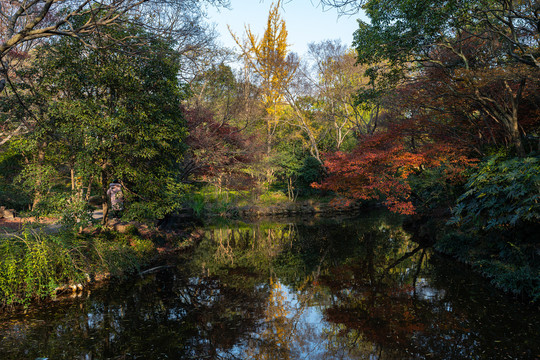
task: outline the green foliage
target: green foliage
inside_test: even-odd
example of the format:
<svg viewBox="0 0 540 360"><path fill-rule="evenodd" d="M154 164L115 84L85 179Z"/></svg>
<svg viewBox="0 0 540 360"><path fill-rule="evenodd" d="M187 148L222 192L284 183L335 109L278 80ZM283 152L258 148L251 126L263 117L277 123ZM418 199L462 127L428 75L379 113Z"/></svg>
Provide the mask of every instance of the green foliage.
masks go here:
<svg viewBox="0 0 540 360"><path fill-rule="evenodd" d="M155 254L155 248L150 240L124 236L112 233L110 237L98 237L85 243L90 251L88 258L89 268L92 273L107 273L116 276L140 270L140 266L146 262L151 255Z"/></svg>
<svg viewBox="0 0 540 360"><path fill-rule="evenodd" d="M50 235L33 232L27 229L19 236L4 237L0 239L0 307L19 305L26 305L32 300L45 298L54 294L56 288L68 284L84 283L89 276L107 273L117 276L137 270L155 254L155 248L151 240L142 239L132 235L121 235L113 233L91 237L77 236L67 233L56 235Z"/></svg>
<svg viewBox="0 0 540 360"><path fill-rule="evenodd" d="M20 211L26 208L30 202L30 198L29 194L18 187L14 184L15 177L21 172L23 163L21 155L17 152L14 146L5 146L0 148L0 204L9 208L13 208Z"/></svg>
<svg viewBox="0 0 540 360"><path fill-rule="evenodd" d="M202 218L205 215L206 211L206 204L207 202L204 195L199 193L191 193L193 194L189 194L186 198L185 205L189 207L193 210L194 215L198 218Z"/></svg>
<svg viewBox="0 0 540 360"><path fill-rule="evenodd" d="M297 176L298 171L302 166L302 157L304 156L299 145L293 141L281 143L275 146L273 155L270 160L272 165L276 168L276 179L280 182L285 182L289 178Z"/></svg>
<svg viewBox="0 0 540 360"><path fill-rule="evenodd" d="M186 195L191 187L168 175L164 171L161 183L154 184L150 178L148 180L146 193L138 194L131 194L127 191L126 198L126 209L123 211L122 218L125 221L151 219L160 219L169 214L182 207L186 200ZM144 194L149 197L141 198L137 197ZM159 181L154 178L155 181Z"/></svg>
<svg viewBox="0 0 540 360"><path fill-rule="evenodd" d="M120 179L124 186L124 197L130 206L125 209L127 218L159 217L179 207L183 193L178 164L184 150L185 124L181 102L188 94L178 81L179 57L172 42L155 36L136 26L121 28L109 28L85 38L87 45L74 38L60 38L42 45L28 67L21 72L21 78L36 79L31 92L25 92L26 100L40 117L29 135L17 144L17 150L28 160L19 178L26 191L33 195L36 211L62 213L72 218L80 218L84 209L82 202L89 198L88 191L97 191L101 197L113 179ZM71 212L64 212L68 201L72 201ZM118 47L114 39L123 39L123 47ZM90 48L87 44L97 45Z"/></svg>
<svg viewBox="0 0 540 360"><path fill-rule="evenodd" d="M10 238L1 238L0 243L0 304L9 306L15 304L27 304L32 298L43 298L52 294L55 288L65 283L82 281L84 274L80 269L83 264L78 253L79 249L75 247L71 249L68 244L55 237L25 231L22 235Z"/></svg>
<svg viewBox="0 0 540 360"><path fill-rule="evenodd" d="M457 199L463 191L462 185L453 183L446 180L445 166L443 165L437 167L424 169L421 173L409 175L408 181L411 187L414 200L413 202L417 212L421 214L428 213L438 208L449 208L455 204Z"/></svg>
<svg viewBox="0 0 540 360"><path fill-rule="evenodd" d="M250 206L274 206L290 202L290 199L280 190L266 190L262 192L254 191L236 191L224 190L210 185L206 185L197 189L193 189L184 197L184 205L192 209L195 216L199 218L203 218L209 215L221 215L230 214L239 207Z"/></svg>
<svg viewBox="0 0 540 360"><path fill-rule="evenodd" d="M88 202L83 199L73 196L73 197L64 201L64 205L62 209L61 216L61 223L65 231L73 230L78 226L80 226L83 224L91 224L96 221L92 217L92 209Z"/></svg>
<svg viewBox="0 0 540 360"><path fill-rule="evenodd" d="M305 188L310 188L311 183L320 182L324 176L325 172L324 166L315 158L313 156L309 156L304 158L302 167L298 171L298 186Z"/></svg>
<svg viewBox="0 0 540 360"><path fill-rule="evenodd" d="M280 191L268 191L263 193L259 196L259 200L257 204L264 206L269 206L287 203L288 202L290 201L284 193Z"/></svg>
<svg viewBox="0 0 540 360"><path fill-rule="evenodd" d="M364 8L371 22L367 23L360 21L360 28L355 34L355 46L358 50L361 62L366 63L375 63L388 59L393 64L406 62L411 53L422 51L423 46L437 42L445 34L443 30L450 30L459 20L459 16L465 11L463 2L454 0L442 2L434 0L411 1L393 0L369 0Z"/></svg>
<svg viewBox="0 0 540 360"><path fill-rule="evenodd" d="M303 146L301 138L295 137L295 133L291 129L283 127L279 129L279 137L280 141L275 144L269 157L268 156L266 167L271 167L274 175L274 181L278 184L283 184L287 182L289 178L294 178L297 174L298 170L302 167L303 158L307 156L307 152Z"/></svg>
<svg viewBox="0 0 540 360"><path fill-rule="evenodd" d="M500 228L513 227L525 223L539 222L540 216L540 157L514 158L507 159L499 155L494 155L479 165L478 169L469 179L466 185L466 191L458 200L457 206L453 210L454 216L450 223L470 226L477 230L484 229L488 230Z"/></svg>
<svg viewBox="0 0 540 360"><path fill-rule="evenodd" d="M0 203L7 208L12 208L18 211L26 209L30 203L30 196L26 192L21 190L18 186L0 181Z"/></svg>
<svg viewBox="0 0 540 360"><path fill-rule="evenodd" d="M279 190L287 194L287 183L291 181L296 195L307 196L320 193L320 191L313 189L310 185L321 180L324 176L325 170L321 163L314 157L302 149L301 145L292 141L289 143L280 143L274 149L274 155L272 159L272 165L276 168L275 173L276 181L270 189Z"/></svg>
<svg viewBox="0 0 540 360"><path fill-rule="evenodd" d="M491 278L493 283L506 291L518 294L525 294L535 300L540 299L540 262L537 255L540 209L538 202L540 191L540 158L533 156L522 158L508 158L503 154L495 154L483 161L471 175L465 187L465 193L459 197L457 205L453 210L453 217L447 224L459 226L457 231L449 233L439 239L435 246L437 250L444 252L472 265L485 276Z"/></svg>
<svg viewBox="0 0 540 360"><path fill-rule="evenodd" d="M210 185L205 185L198 188L191 188L184 198L184 204L192 209L196 217L201 218L209 214L223 214L235 206L241 206L247 203L249 203L253 196L247 191L235 191L223 189Z"/></svg>

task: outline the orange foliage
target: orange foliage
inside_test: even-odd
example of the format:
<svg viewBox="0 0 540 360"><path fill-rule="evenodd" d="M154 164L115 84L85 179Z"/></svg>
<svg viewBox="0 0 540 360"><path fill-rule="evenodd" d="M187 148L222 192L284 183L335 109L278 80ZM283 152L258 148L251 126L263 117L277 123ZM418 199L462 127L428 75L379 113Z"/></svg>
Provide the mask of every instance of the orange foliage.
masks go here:
<svg viewBox="0 0 540 360"><path fill-rule="evenodd" d="M338 152L326 155L325 165L330 175L320 184L312 184L313 187L333 191L346 198L363 200L380 199L387 208L393 212L410 215L415 214L415 208L412 201L412 190L407 180L412 173L420 173L423 169L445 165L445 178L440 181L448 180L453 182L461 180L461 172L475 161L467 157L458 149L443 142L427 143L413 150L408 149L405 145L404 129L409 128L401 122L400 126L395 126L386 131L362 138L359 145L353 152L349 153Z"/></svg>

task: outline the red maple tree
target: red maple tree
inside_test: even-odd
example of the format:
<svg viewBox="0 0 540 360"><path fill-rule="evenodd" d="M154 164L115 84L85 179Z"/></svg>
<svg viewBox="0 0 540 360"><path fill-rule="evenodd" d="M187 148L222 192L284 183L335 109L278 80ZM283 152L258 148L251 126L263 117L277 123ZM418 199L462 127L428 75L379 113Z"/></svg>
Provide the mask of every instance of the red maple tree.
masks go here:
<svg viewBox="0 0 540 360"><path fill-rule="evenodd" d="M412 189L407 180L411 174L421 172L425 169L439 166L444 164L444 178L440 180L456 181L461 180L461 174L463 170L471 165L475 160L467 157L463 150L444 142L436 142L423 139L422 134L417 134L416 146L411 147L411 128L417 132L420 127L415 118L409 121L405 121L390 125L386 131L361 138L357 147L350 153L336 152L325 156L325 163L329 176L321 183L311 185L316 188L334 191L344 197L340 201L348 202L352 200L382 200L384 205L393 212L411 215L415 213L415 209L412 199Z"/></svg>

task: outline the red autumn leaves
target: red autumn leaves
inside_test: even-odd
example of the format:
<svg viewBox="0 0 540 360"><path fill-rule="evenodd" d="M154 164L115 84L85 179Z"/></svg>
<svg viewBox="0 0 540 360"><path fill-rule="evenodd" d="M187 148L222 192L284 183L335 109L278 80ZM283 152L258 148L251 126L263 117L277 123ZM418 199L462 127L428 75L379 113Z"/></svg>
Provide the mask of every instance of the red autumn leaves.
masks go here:
<svg viewBox="0 0 540 360"><path fill-rule="evenodd" d="M419 173L427 168L445 165L444 178L440 181L455 181L460 179L461 172L475 161L463 155L461 151L445 143L427 143L413 151L404 144L410 140L399 129L395 128L360 139L359 145L350 153L338 152L326 155L325 165L330 175L322 183L311 185L317 188L334 191L346 199L340 200L346 202L352 199L365 200L382 200L384 205L394 212L404 214L415 214L415 209L412 199L413 195L411 187L407 180L411 174Z"/></svg>

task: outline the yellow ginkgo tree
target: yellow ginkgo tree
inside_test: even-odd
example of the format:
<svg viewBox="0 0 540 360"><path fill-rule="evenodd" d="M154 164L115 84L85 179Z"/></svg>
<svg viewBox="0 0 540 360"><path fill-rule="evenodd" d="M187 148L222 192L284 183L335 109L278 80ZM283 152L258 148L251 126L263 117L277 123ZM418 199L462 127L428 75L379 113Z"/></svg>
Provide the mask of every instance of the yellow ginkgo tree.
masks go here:
<svg viewBox="0 0 540 360"><path fill-rule="evenodd" d="M288 49L286 24L279 14L279 9L281 5L281 0L274 4L270 8L266 29L261 39L252 32L250 27L246 25L246 38L242 42L237 36L230 32L241 49L246 64L255 74L259 80L262 96L263 105L266 111L267 152L270 153L274 137L284 105L284 94L296 71L297 63L289 56Z"/></svg>

